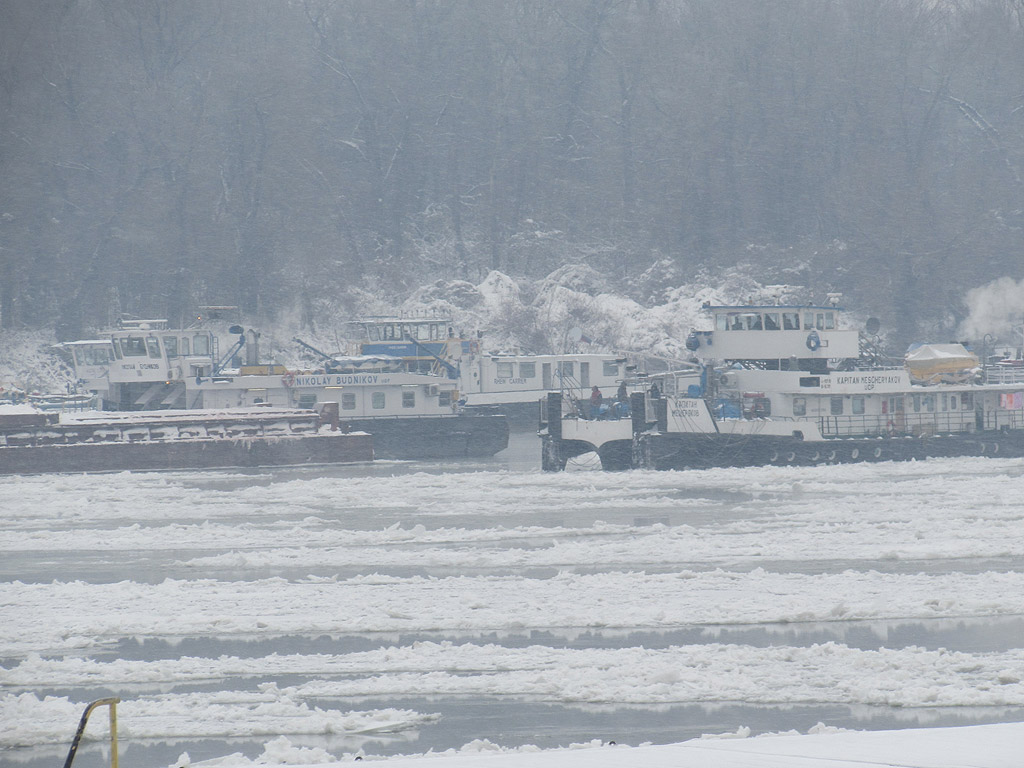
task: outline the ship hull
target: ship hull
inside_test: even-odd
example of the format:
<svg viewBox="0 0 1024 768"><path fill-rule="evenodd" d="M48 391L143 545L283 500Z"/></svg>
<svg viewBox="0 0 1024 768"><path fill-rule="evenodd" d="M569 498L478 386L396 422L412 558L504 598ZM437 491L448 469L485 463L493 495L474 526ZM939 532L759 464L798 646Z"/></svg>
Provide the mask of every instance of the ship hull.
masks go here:
<svg viewBox="0 0 1024 768"><path fill-rule="evenodd" d="M608 469L636 467L659 469L687 469L721 467L780 466L806 466L847 463L921 460L938 457L976 456L1004 458L1024 457L1024 431L999 430L921 437L853 438L806 442L793 437L716 434L647 434L636 436L628 462L623 460L624 452L614 454L619 461L609 463Z"/></svg>
<svg viewBox="0 0 1024 768"><path fill-rule="evenodd" d="M456 416L361 419L338 419L341 431L370 433L373 437L375 459L420 460L489 457L508 447L509 428L507 419L502 415L463 415Z"/></svg>
<svg viewBox="0 0 1024 768"><path fill-rule="evenodd" d="M255 438L182 440L145 442L87 443L17 446L0 448L0 475L20 474L186 469L243 468L343 463L372 461L374 457L372 436L365 434L350 434L328 433L308 436Z"/></svg>

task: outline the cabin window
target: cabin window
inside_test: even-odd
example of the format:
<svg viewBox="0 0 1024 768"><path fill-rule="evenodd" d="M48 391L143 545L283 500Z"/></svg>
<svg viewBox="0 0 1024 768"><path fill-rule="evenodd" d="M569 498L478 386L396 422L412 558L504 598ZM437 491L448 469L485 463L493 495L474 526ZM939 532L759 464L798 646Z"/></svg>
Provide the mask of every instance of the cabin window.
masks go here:
<svg viewBox="0 0 1024 768"><path fill-rule="evenodd" d="M602 372L604 377L617 377L619 374L619 363L614 360L604 360L602 366Z"/></svg>
<svg viewBox="0 0 1024 768"><path fill-rule="evenodd" d="M110 351L107 347L82 347L74 350L75 357L77 365L103 365L109 363L111 358Z"/></svg>
<svg viewBox="0 0 1024 768"><path fill-rule="evenodd" d="M758 313L756 314L749 314L745 315L745 324L747 330L762 330L762 316Z"/></svg>
<svg viewBox="0 0 1024 768"><path fill-rule="evenodd" d="M730 326L731 330L745 330L744 326L743 317L740 315L736 315L732 317Z"/></svg>
<svg viewBox="0 0 1024 768"><path fill-rule="evenodd" d="M783 330L800 330L799 317L799 313L793 312L782 312Z"/></svg>
<svg viewBox="0 0 1024 768"><path fill-rule="evenodd" d="M973 407L973 393L963 393L961 396L961 406L962 410L971 410Z"/></svg>
<svg viewBox="0 0 1024 768"><path fill-rule="evenodd" d="M190 355L190 341L188 337L182 337L181 340L180 354L184 356Z"/></svg>
<svg viewBox="0 0 1024 768"><path fill-rule="evenodd" d="M793 416L805 416L807 411L806 406L806 398L800 397L793 397Z"/></svg>
<svg viewBox="0 0 1024 768"><path fill-rule="evenodd" d="M382 340L393 340L395 337L395 329L393 325L389 324L383 326L381 330L383 331Z"/></svg>
<svg viewBox="0 0 1024 768"><path fill-rule="evenodd" d="M724 331L729 330L728 316L723 314L715 315L715 329L720 331Z"/></svg>
<svg viewBox="0 0 1024 768"><path fill-rule="evenodd" d="M844 404L842 396L834 396L830 398L830 411L831 415L842 415L844 411Z"/></svg>
<svg viewBox="0 0 1024 768"><path fill-rule="evenodd" d="M780 326L779 313L764 313L764 329L770 331L779 330Z"/></svg>
<svg viewBox="0 0 1024 768"><path fill-rule="evenodd" d="M193 353L196 355L210 355L210 337L207 335L195 335L193 338Z"/></svg>
<svg viewBox="0 0 1024 768"><path fill-rule="evenodd" d="M564 377L574 378L575 374L575 364L571 361L558 361L558 367L559 373Z"/></svg>
<svg viewBox="0 0 1024 768"><path fill-rule="evenodd" d="M959 409L959 405L957 395L953 394L954 395L950 395L949 404L949 410L954 411Z"/></svg>
<svg viewBox="0 0 1024 768"><path fill-rule="evenodd" d="M417 332L419 340L430 340L430 325L422 324L417 327Z"/></svg>
<svg viewBox="0 0 1024 768"><path fill-rule="evenodd" d="M922 403L926 412L933 413L935 410L935 399L934 395L931 394L922 396Z"/></svg>
<svg viewBox="0 0 1024 768"><path fill-rule="evenodd" d="M177 337L164 337L164 344L168 358L178 357L178 341Z"/></svg>
<svg viewBox="0 0 1024 768"><path fill-rule="evenodd" d="M816 330L824 330L824 313L816 313Z"/></svg>
<svg viewBox="0 0 1024 768"><path fill-rule="evenodd" d="M147 355L144 337L127 337L121 339L121 349L124 357L143 356Z"/></svg>
<svg viewBox="0 0 1024 768"><path fill-rule="evenodd" d="M531 379L536 377L536 364L533 362L520 362L519 367L520 377L526 379Z"/></svg>
<svg viewBox="0 0 1024 768"><path fill-rule="evenodd" d="M438 405L441 407L450 407L452 404L452 390L443 390L439 392L438 399Z"/></svg>
<svg viewBox="0 0 1024 768"><path fill-rule="evenodd" d="M150 358L155 358L159 359L161 355L158 339L154 337L148 337L146 341L147 343L148 354Z"/></svg>
<svg viewBox="0 0 1024 768"><path fill-rule="evenodd" d="M411 390L403 390L402 395L402 408L415 408L416 402L415 391Z"/></svg>
<svg viewBox="0 0 1024 768"><path fill-rule="evenodd" d="M514 362L498 362L496 365L496 376L499 378L505 378L505 379L514 377Z"/></svg>
<svg viewBox="0 0 1024 768"><path fill-rule="evenodd" d="M852 413L856 415L863 415L865 412L865 398L862 396L853 396L851 405Z"/></svg>
<svg viewBox="0 0 1024 768"><path fill-rule="evenodd" d="M810 312L804 312L804 330L810 330L814 329L814 313Z"/></svg>
<svg viewBox="0 0 1024 768"><path fill-rule="evenodd" d="M309 410L313 410L317 401L317 396L314 394L303 394L299 396L298 403L298 408Z"/></svg>
<svg viewBox="0 0 1024 768"><path fill-rule="evenodd" d="M356 407L356 396L354 392L342 392L341 405L342 410L354 410Z"/></svg>
<svg viewBox="0 0 1024 768"><path fill-rule="evenodd" d="M921 396L916 394L912 396L913 410L915 413L919 413L921 410Z"/></svg>
<svg viewBox="0 0 1024 768"><path fill-rule="evenodd" d="M825 330L831 330L835 329L835 318L834 313L830 312L825 312Z"/></svg>
<svg viewBox="0 0 1024 768"><path fill-rule="evenodd" d="M367 329L368 331L368 337L370 341L380 341L380 329L376 326L371 326Z"/></svg>
<svg viewBox="0 0 1024 768"><path fill-rule="evenodd" d="M386 406L386 393L378 391L372 393L371 407L374 409L384 409Z"/></svg>

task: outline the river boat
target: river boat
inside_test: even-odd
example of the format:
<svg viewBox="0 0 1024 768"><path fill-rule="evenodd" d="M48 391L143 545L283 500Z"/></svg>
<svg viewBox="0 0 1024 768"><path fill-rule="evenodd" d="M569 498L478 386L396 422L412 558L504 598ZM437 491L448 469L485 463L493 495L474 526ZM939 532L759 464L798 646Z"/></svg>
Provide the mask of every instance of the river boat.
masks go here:
<svg viewBox="0 0 1024 768"><path fill-rule="evenodd" d="M595 386L610 395L627 375L629 367L625 356L609 353L530 354L487 351L481 335L469 339L457 332L451 317L436 315L364 316L346 323L345 334L354 344L348 351L355 355L397 358L405 370L437 375L456 380L461 404L467 413L505 415L516 428L533 429L536 423L537 401L548 392L572 390L581 397Z"/></svg>
<svg viewBox="0 0 1024 768"><path fill-rule="evenodd" d="M184 329L172 329L164 319L130 320L97 338L66 343L62 346L70 355L82 388L100 399L107 410L129 411L171 408L182 410L245 408L264 405L319 411L343 432L366 432L372 435L376 459L435 459L490 456L508 446L508 423L503 416L476 415L462 411L456 378L407 369L400 358L385 355L333 356L302 344L321 358L319 367L297 370L260 362L258 332L237 325L229 327L226 337L207 325L196 324Z"/></svg>
<svg viewBox="0 0 1024 768"><path fill-rule="evenodd" d="M175 469L239 468L362 462L374 459L372 436L365 433L345 433L333 424L326 424L316 411L265 407L214 411L90 412L72 414L38 411L26 405L0 407L0 475L45 473Z"/></svg>
<svg viewBox="0 0 1024 768"><path fill-rule="evenodd" d="M1024 457L1024 369L1018 359L995 364L980 360L962 343L915 346L900 364L885 364L868 334L844 325L843 311L832 304L821 306L706 306L713 330L694 331L686 341L695 358L690 367L629 382L628 418L588 419L579 402L563 393L550 393L542 406L541 425L543 467L548 470L564 469L567 460L592 450L598 454L605 469L647 468L672 469L767 465L796 465L918 459L941 456Z"/></svg>

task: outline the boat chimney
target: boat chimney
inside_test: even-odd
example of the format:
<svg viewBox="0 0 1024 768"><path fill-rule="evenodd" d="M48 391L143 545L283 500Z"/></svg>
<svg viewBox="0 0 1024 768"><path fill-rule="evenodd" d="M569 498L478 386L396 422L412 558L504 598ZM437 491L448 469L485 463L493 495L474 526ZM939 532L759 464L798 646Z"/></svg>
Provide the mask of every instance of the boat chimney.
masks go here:
<svg viewBox="0 0 1024 768"><path fill-rule="evenodd" d="M259 356L258 339L260 334L252 329L245 331L245 340L246 362L246 366L254 366L259 365Z"/></svg>

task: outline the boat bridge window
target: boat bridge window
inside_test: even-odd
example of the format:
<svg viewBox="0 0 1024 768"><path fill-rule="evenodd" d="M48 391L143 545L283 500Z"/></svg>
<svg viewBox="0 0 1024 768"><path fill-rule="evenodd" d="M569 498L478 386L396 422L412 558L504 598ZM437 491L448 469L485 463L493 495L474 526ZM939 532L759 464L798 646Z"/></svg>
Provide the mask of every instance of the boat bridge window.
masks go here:
<svg viewBox="0 0 1024 768"><path fill-rule="evenodd" d="M159 359L161 355L158 339L154 337L148 337L146 340L149 357Z"/></svg>
<svg viewBox="0 0 1024 768"><path fill-rule="evenodd" d="M178 341L177 337L164 337L164 345L166 352L168 358L178 357Z"/></svg>
<svg viewBox="0 0 1024 768"><path fill-rule="evenodd" d="M125 337L120 340L121 350L125 357L144 356L147 354L145 340L143 337Z"/></svg>
<svg viewBox="0 0 1024 768"><path fill-rule="evenodd" d="M81 347L74 349L74 354L77 365L103 365L108 364L111 360L112 356L110 348L105 346L87 347Z"/></svg>
<svg viewBox="0 0 1024 768"><path fill-rule="evenodd" d="M736 330L766 330L770 331L781 330L800 330L800 312L735 312L715 315L715 330L721 331ZM810 312L805 314L805 328L810 329L816 328L822 330L834 328L834 318L833 313L829 312L817 314Z"/></svg>
<svg viewBox="0 0 1024 768"><path fill-rule="evenodd" d="M415 408L416 402L416 395L415 391L409 390L403 390L402 395L402 408Z"/></svg>
<svg viewBox="0 0 1024 768"><path fill-rule="evenodd" d="M372 393L371 406L374 409L384 409L386 406L386 392L377 391Z"/></svg>
<svg viewBox="0 0 1024 768"><path fill-rule="evenodd" d="M341 405L342 410L354 410L356 407L356 396L354 392L342 392Z"/></svg>
<svg viewBox="0 0 1024 768"><path fill-rule="evenodd" d="M844 411L843 396L834 396L830 398L830 411L831 415L842 415Z"/></svg>
<svg viewBox="0 0 1024 768"><path fill-rule="evenodd" d="M834 312L814 312L804 311L804 330L831 330L835 329L835 317Z"/></svg>
<svg viewBox="0 0 1024 768"><path fill-rule="evenodd" d="M531 379L536 377L536 364L533 362L521 362L519 365L520 377L526 379Z"/></svg>
<svg viewBox="0 0 1024 768"><path fill-rule="evenodd" d="M498 362L496 365L496 376L499 378L510 378L514 377L514 362Z"/></svg>
<svg viewBox="0 0 1024 768"><path fill-rule="evenodd" d="M180 353L182 356L186 356L190 355L190 341L188 337L181 337Z"/></svg>
<svg viewBox="0 0 1024 768"><path fill-rule="evenodd" d="M193 355L206 355L210 354L210 339L209 335L203 334L198 334L193 337Z"/></svg>
<svg viewBox="0 0 1024 768"><path fill-rule="evenodd" d="M806 416L806 398L802 397L794 397L792 403L793 416Z"/></svg>

